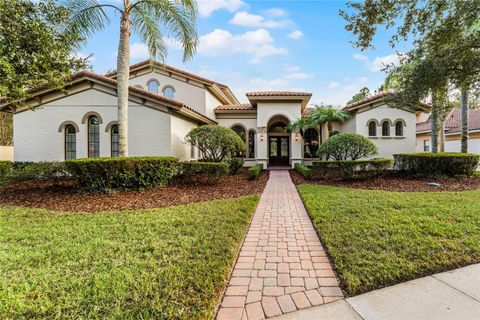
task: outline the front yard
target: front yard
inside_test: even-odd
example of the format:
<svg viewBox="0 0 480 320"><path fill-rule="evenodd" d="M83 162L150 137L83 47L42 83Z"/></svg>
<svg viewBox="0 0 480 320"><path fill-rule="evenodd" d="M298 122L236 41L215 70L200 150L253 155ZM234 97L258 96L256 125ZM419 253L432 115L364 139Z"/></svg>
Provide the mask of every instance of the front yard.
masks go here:
<svg viewBox="0 0 480 320"><path fill-rule="evenodd" d="M212 317L225 285L257 202L259 196L248 196L240 198L214 201L152 210L92 213L65 213L40 209L30 209L12 206L0 207L0 319L42 318L83 319L87 318L110 319L156 318L161 319L206 319Z"/></svg>
<svg viewBox="0 0 480 320"><path fill-rule="evenodd" d="M339 276L344 290L350 295L354 295L407 280L473 263L480 262L480 190L460 192L394 192L375 190L352 189L322 185L302 184L298 188L306 207L322 241L326 247Z"/></svg>

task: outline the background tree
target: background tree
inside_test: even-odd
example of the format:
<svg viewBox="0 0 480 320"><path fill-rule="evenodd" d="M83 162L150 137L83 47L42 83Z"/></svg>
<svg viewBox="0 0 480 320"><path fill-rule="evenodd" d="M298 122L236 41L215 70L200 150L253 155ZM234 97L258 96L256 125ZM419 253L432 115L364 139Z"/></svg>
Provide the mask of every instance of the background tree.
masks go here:
<svg viewBox="0 0 480 320"><path fill-rule="evenodd" d="M19 107L30 97L28 89L42 87L63 88L72 72L78 71L86 66L86 59L75 58L74 54L82 38L67 27L70 22L68 11L63 7L56 6L54 2L47 0L39 2L35 2L24 0L0 0L0 96L3 102L11 103L13 107ZM13 125L11 115L0 114L0 145L11 145L13 136Z"/></svg>
<svg viewBox="0 0 480 320"><path fill-rule="evenodd" d="M353 96L351 100L346 103L349 104L350 104L364 99L369 97L370 96L370 92L369 88L365 87L361 89L360 90L357 94L356 94Z"/></svg>
<svg viewBox="0 0 480 320"><path fill-rule="evenodd" d="M413 38L412 42L414 49L409 52L401 68L396 71L403 73L399 91L403 94L397 94L398 101L405 102L405 98L424 98L431 95L432 103L432 151L436 152L438 148L438 132L441 122L445 103L446 89L452 83L464 91L478 81L479 67L478 58L480 46L480 7L477 0L442 0L421 2L413 0L397 0L393 1L368 1L361 3L348 3L354 13L340 12L347 22L346 29L352 32L357 37L354 45L364 50L372 47L372 41L379 27L396 28L396 31L390 40L390 44L393 48L401 41ZM467 132L466 127L468 111L468 104L463 103L462 132L462 150L466 150L467 138ZM424 71L418 74L411 70ZM407 99L411 103L415 102L411 99Z"/></svg>
<svg viewBox="0 0 480 320"><path fill-rule="evenodd" d="M124 0L120 2L88 0L64 0L71 12L71 17L77 31L86 36L104 28L110 21L105 9L111 9L120 15L120 33L117 57L117 85L118 107L119 141L120 156L128 156L128 89L130 58L130 40L131 32L135 32L147 46L151 58L163 62L167 52L164 37L171 37L180 42L183 49L183 58L185 62L192 57L196 50L198 39L195 27L196 11L196 0Z"/></svg>

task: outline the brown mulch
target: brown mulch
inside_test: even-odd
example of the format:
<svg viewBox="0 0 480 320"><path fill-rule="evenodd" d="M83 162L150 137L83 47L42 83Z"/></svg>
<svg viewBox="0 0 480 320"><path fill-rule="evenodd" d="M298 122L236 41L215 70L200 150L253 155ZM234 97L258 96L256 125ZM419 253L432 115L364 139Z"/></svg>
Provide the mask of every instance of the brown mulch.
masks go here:
<svg viewBox="0 0 480 320"><path fill-rule="evenodd" d="M396 174L364 180L329 181L323 180L307 180L300 174L294 170L290 170L291 178L295 185L304 184L304 183L313 184L328 185L342 187L362 189L379 190L403 192L421 192L444 191L463 191L480 189L480 176L478 175L467 178L441 178L437 179L415 178L411 178ZM437 187L432 187L427 185L427 182L435 182L441 184Z"/></svg>
<svg viewBox="0 0 480 320"><path fill-rule="evenodd" d="M175 183L163 188L150 189L131 191L124 191L108 194L89 194L78 191L71 181L66 181L60 186L55 186L50 182L37 182L23 183L0 188L0 204L49 209L68 212L87 212L110 211L157 208L220 199L232 198L249 195L259 194L263 191L269 176L268 171L263 172L255 181L248 180L246 171L242 170L240 174L223 178L215 185L200 183L191 183L187 184Z"/></svg>

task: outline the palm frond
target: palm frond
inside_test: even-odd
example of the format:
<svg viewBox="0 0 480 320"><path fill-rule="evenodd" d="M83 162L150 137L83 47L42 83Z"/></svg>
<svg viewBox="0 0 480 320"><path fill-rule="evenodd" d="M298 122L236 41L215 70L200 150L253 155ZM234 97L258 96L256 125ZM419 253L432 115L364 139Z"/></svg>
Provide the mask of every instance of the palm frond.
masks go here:
<svg viewBox="0 0 480 320"><path fill-rule="evenodd" d="M193 0L140 0L133 4L131 8L132 12L137 11L136 15L145 17L148 16L152 22L157 21L158 24L164 27L163 35L170 37L180 42L183 50L183 60L186 61L190 59L196 51L198 42L198 38L195 26L196 14L196 2ZM148 46L153 46L164 45L165 41L162 37L155 41L151 38L147 43ZM151 52L162 52L161 47L153 48L148 47ZM142 29L147 30L144 22L141 26L132 26L137 30ZM148 26L149 33L154 34L156 30L161 30L159 25L155 30Z"/></svg>
<svg viewBox="0 0 480 320"><path fill-rule="evenodd" d="M106 7L111 7L121 11L118 7L110 4L101 4L95 0L64 0L59 2L68 9L70 13L72 21L72 28L77 32L86 38L105 27L110 21L108 16L103 9Z"/></svg>
<svg viewBox="0 0 480 320"><path fill-rule="evenodd" d="M131 23L133 31L136 33L147 46L149 51L150 56L153 60L157 60L164 63L167 51L162 33L157 22L158 21L153 20L151 16L147 15L142 8L140 8L131 12Z"/></svg>

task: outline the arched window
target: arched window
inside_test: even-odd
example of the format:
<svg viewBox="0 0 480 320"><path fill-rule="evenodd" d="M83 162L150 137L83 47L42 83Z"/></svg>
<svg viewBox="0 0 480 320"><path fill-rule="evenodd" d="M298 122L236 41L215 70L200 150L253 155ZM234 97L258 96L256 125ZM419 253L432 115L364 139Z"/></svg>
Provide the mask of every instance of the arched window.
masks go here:
<svg viewBox="0 0 480 320"><path fill-rule="evenodd" d="M116 124L111 127L111 133L110 131L111 137L111 157L119 157L119 131L118 124L117 126Z"/></svg>
<svg viewBox="0 0 480 320"><path fill-rule="evenodd" d="M372 137L377 136L377 123L373 120L369 122L368 127L368 135Z"/></svg>
<svg viewBox="0 0 480 320"><path fill-rule="evenodd" d="M90 116L88 120L88 157L91 158L98 158L100 155L100 133L100 125L99 120L97 116Z"/></svg>
<svg viewBox="0 0 480 320"><path fill-rule="evenodd" d="M383 121L382 124L382 136L386 137L390 136L390 123L387 121Z"/></svg>
<svg viewBox="0 0 480 320"><path fill-rule="evenodd" d="M304 133L304 156L307 158L313 158L316 156L319 144L319 135L317 130L313 128L308 128Z"/></svg>
<svg viewBox="0 0 480 320"><path fill-rule="evenodd" d="M154 80L151 80L147 83L148 91L154 93L158 94L158 92L159 82L157 80L153 79Z"/></svg>
<svg viewBox="0 0 480 320"><path fill-rule="evenodd" d="M272 124L269 129L269 133L286 133L286 130L287 126L285 123L281 122L276 122Z"/></svg>
<svg viewBox="0 0 480 320"><path fill-rule="evenodd" d="M236 125L232 127L232 131L233 129L241 138L245 143L246 141L246 135L245 128L239 125ZM245 152L243 151L237 151L231 156L236 157L245 157Z"/></svg>
<svg viewBox="0 0 480 320"><path fill-rule="evenodd" d="M163 90L163 93L164 97L171 99L174 99L174 92L175 92L174 88L170 86L166 86Z"/></svg>
<svg viewBox="0 0 480 320"><path fill-rule="evenodd" d="M395 135L398 136L403 136L403 122L399 120L395 124Z"/></svg>
<svg viewBox="0 0 480 320"><path fill-rule="evenodd" d="M248 137L248 158L255 158L255 144L256 134L254 130L249 130Z"/></svg>
<svg viewBox="0 0 480 320"><path fill-rule="evenodd" d="M65 144L65 160L71 160L76 159L76 130L74 126L72 125L67 125L64 130L65 130L64 142Z"/></svg>

